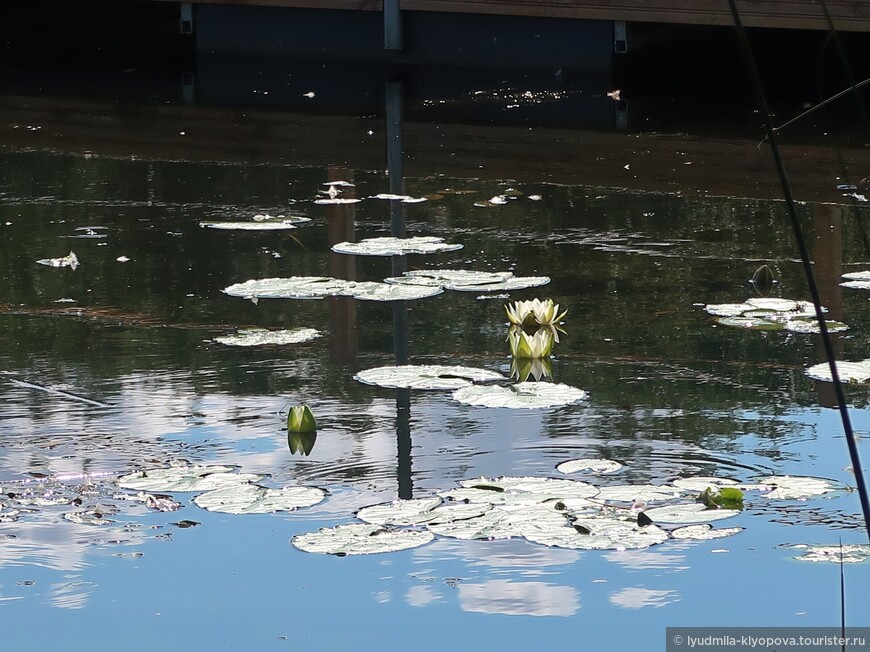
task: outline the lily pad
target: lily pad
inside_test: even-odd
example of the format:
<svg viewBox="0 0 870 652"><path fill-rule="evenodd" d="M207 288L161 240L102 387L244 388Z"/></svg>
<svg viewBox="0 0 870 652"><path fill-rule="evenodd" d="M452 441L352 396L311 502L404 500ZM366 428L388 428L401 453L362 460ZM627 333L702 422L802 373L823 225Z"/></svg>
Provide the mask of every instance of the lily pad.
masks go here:
<svg viewBox="0 0 870 652"><path fill-rule="evenodd" d="M257 220L255 215L254 221L224 221L200 222L199 225L204 228L224 230L272 231L273 230L285 230L296 229L298 224L311 221L309 217L293 216Z"/></svg>
<svg viewBox="0 0 870 652"><path fill-rule="evenodd" d="M251 484L238 484L202 493L194 499L194 503L200 507L209 511L233 514L272 513L282 511L292 511L300 508L312 506L322 501L327 496L323 490L311 487L298 486L273 489Z"/></svg>
<svg viewBox="0 0 870 652"><path fill-rule="evenodd" d="M464 245L445 243L443 238L428 236L420 236L407 238L383 237L365 239L358 242L342 242L332 246L332 251L345 254L377 256L391 256L411 254L424 254L460 250Z"/></svg>
<svg viewBox="0 0 870 652"><path fill-rule="evenodd" d="M563 462L557 465L556 469L560 472L568 474L584 471L599 474L613 473L623 468L622 464L613 460L588 458L582 458Z"/></svg>
<svg viewBox="0 0 870 652"><path fill-rule="evenodd" d="M414 197L407 195L402 195L390 193L380 193L369 197L370 199L389 200L400 201L404 203L421 203L427 201L427 197Z"/></svg>
<svg viewBox="0 0 870 652"><path fill-rule="evenodd" d="M633 522L607 518L589 518L575 519L571 525L534 533L527 536L530 541L545 545L572 549L603 550L643 549L668 540L668 533L655 525L639 526Z"/></svg>
<svg viewBox="0 0 870 652"><path fill-rule="evenodd" d="M516 277L512 276L504 281L484 284L464 284L452 282L448 282L444 284L445 289L457 291L476 292L497 292L517 290L546 285L551 281L550 277L544 276Z"/></svg>
<svg viewBox="0 0 870 652"><path fill-rule="evenodd" d="M685 495L681 490L665 485L643 484L645 485L618 485L601 487L597 499L606 501L627 502L653 502L671 500Z"/></svg>
<svg viewBox="0 0 870 652"><path fill-rule="evenodd" d="M794 550L800 553L793 558L800 561L819 563L858 563L866 562L870 557L870 545L862 544L823 545L795 544L782 546L783 548Z"/></svg>
<svg viewBox="0 0 870 652"><path fill-rule="evenodd" d="M247 298L293 298L297 299L318 298L343 294L352 286L353 282L327 277L294 276L287 278L270 278L249 280L229 286L222 291L231 296Z"/></svg>
<svg viewBox="0 0 870 652"><path fill-rule="evenodd" d="M842 278L847 279L847 281L840 283L841 286L854 289L870 289L870 271L864 270L866 271L862 271L847 273L842 275Z"/></svg>
<svg viewBox="0 0 870 652"><path fill-rule="evenodd" d="M768 476L756 479L759 484L773 486L773 490L763 495L765 499L780 500L802 500L827 494L844 491L848 489L845 485L828 479L803 476L780 475L782 476Z"/></svg>
<svg viewBox="0 0 870 652"><path fill-rule="evenodd" d="M749 299L743 303L711 304L704 307L707 313L717 317L717 323L727 326L757 330L777 330L784 329L792 332L805 333L819 332L814 305L810 302L789 299L757 297ZM840 322L831 321L829 327L830 332L837 332L847 330L848 326ZM828 312L823 306L822 311Z"/></svg>
<svg viewBox="0 0 870 652"><path fill-rule="evenodd" d="M361 202L363 200L356 198L327 197L325 198L320 198L315 200L314 203L320 205L338 205L353 204Z"/></svg>
<svg viewBox="0 0 870 652"><path fill-rule="evenodd" d="M373 524L348 524L329 528L323 528L313 533L307 533L295 536L290 542L297 548L306 552L337 555L341 556L383 553L408 549L427 544L434 539L434 534L427 530L415 530L391 528Z"/></svg>
<svg viewBox="0 0 870 652"><path fill-rule="evenodd" d="M655 523L669 523L673 524L690 523L699 523L732 517L740 514L741 510L725 509L709 509L699 503L688 503L686 504L669 505L648 509L643 512Z"/></svg>
<svg viewBox="0 0 870 652"><path fill-rule="evenodd" d="M441 505L442 501L439 497L429 498L398 500L362 508L357 514L358 519L368 523L382 525L395 525L399 526L418 525L427 522L433 518L432 510Z"/></svg>
<svg viewBox="0 0 870 652"><path fill-rule="evenodd" d="M503 476L498 478L483 478L464 480L460 482L461 486L467 488L477 488L485 490L526 495L536 502L543 502L549 499L588 498L596 497L600 490L593 485L580 481L567 479L526 476Z"/></svg>
<svg viewBox="0 0 870 652"><path fill-rule="evenodd" d="M520 505L497 505L477 517L445 522L434 522L426 526L438 535L467 540L489 540L527 537L538 532L565 527L568 522L566 515L543 503Z"/></svg>
<svg viewBox="0 0 870 652"><path fill-rule="evenodd" d="M472 385L473 380L481 381L495 379L507 379L498 372L483 369L460 366L426 365L401 365L379 367L361 371L354 376L355 380L367 384L388 388L400 388L434 390L452 390Z"/></svg>
<svg viewBox="0 0 870 652"><path fill-rule="evenodd" d="M799 333L820 333L820 327L818 321L814 318L806 318L801 317L789 319L785 322L784 328L789 331ZM842 322L830 320L826 320L826 327L829 333L841 332L849 330L849 326Z"/></svg>
<svg viewBox="0 0 870 652"><path fill-rule="evenodd" d="M433 270L416 270L405 272L404 277L409 282L428 280L441 284L476 285L483 285L503 282L513 277L513 272L486 272L473 270L455 269L435 269Z"/></svg>
<svg viewBox="0 0 870 652"><path fill-rule="evenodd" d="M670 533L671 538L681 540L711 540L731 536L744 530L739 527L729 528L713 529L711 525L707 524L700 524L681 527L673 530Z"/></svg>
<svg viewBox="0 0 870 652"><path fill-rule="evenodd" d="M71 252L66 256L58 258L42 259L37 260L36 262L41 265L58 268L63 267L69 267L74 271L80 264L79 260L74 252Z"/></svg>
<svg viewBox="0 0 870 652"><path fill-rule="evenodd" d="M456 390L453 395L453 399L465 404L482 407L496 407L516 409L538 409L568 405L583 400L589 396L586 391L568 385L545 382L522 382L505 387L497 385L470 385Z"/></svg>
<svg viewBox="0 0 870 652"><path fill-rule="evenodd" d="M347 293L354 298L360 300L380 301L415 300L434 296L443 292L441 287L434 287L388 284L390 283L367 282L365 283L355 283Z"/></svg>
<svg viewBox="0 0 870 652"><path fill-rule="evenodd" d="M63 514L64 519L71 522L82 525L92 525L96 526L103 525L108 525L114 523L115 521L105 518L101 512L93 510L82 510Z"/></svg>
<svg viewBox="0 0 870 652"><path fill-rule="evenodd" d="M680 478L671 481L673 485L688 492L700 492L710 488L716 489L724 487L733 487L739 485L738 481L733 479L705 476L698 476L694 477Z"/></svg>
<svg viewBox="0 0 870 652"><path fill-rule="evenodd" d="M857 289L866 290L870 289L870 280L856 280L854 281L847 281L840 283L841 286L852 289Z"/></svg>
<svg viewBox="0 0 870 652"><path fill-rule="evenodd" d="M806 316L815 314L815 309L813 303L806 301L781 298L771 298L757 297L748 299L746 303L756 309L779 312L788 312L797 315Z"/></svg>
<svg viewBox="0 0 870 652"><path fill-rule="evenodd" d="M848 383L863 383L870 379L870 359L866 359L858 362L835 361L836 368L841 381ZM805 369L804 373L811 378L818 380L829 382L833 382L829 364L828 362L817 364Z"/></svg>
<svg viewBox="0 0 870 652"><path fill-rule="evenodd" d="M870 270L862 270L864 271L852 272L843 274L841 277L850 280L857 280L870 281Z"/></svg>
<svg viewBox="0 0 870 652"><path fill-rule="evenodd" d="M260 480L263 476L238 473L232 467L217 465L211 466L189 465L174 465L167 468L157 468L138 471L118 478L117 482L118 486L139 491L158 492L182 492L207 491L235 486Z"/></svg>
<svg viewBox="0 0 870 652"><path fill-rule="evenodd" d="M312 328L296 328L298 329L272 331L264 329L241 329L234 335L221 336L213 338L215 342L230 346L239 346L282 345L302 343L312 340L321 336L320 332Z"/></svg>
<svg viewBox="0 0 870 652"><path fill-rule="evenodd" d="M755 308L744 301L744 303L710 304L705 306L705 311L711 315L721 317L730 317L737 316Z"/></svg>
<svg viewBox="0 0 870 652"><path fill-rule="evenodd" d="M375 282L361 282L349 281L327 277L291 277L287 278L272 278L251 280L232 285L224 289L225 294L249 299L272 298L295 299L316 299L331 296L348 296L362 300L386 301L399 300L413 300L433 296L442 292L441 287L428 287L404 285L397 285Z"/></svg>

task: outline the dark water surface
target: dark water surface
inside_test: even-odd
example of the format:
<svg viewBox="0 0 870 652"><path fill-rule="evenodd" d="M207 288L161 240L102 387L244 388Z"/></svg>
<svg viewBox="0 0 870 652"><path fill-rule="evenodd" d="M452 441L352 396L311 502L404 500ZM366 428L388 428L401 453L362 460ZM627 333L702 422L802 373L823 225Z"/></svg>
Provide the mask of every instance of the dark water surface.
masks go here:
<svg viewBox="0 0 870 652"><path fill-rule="evenodd" d="M333 242L391 234L391 202L373 199L341 207L314 204L327 179L353 178L359 198L390 191L385 149L383 85L370 95L374 110L305 104L310 67L299 66L305 81L287 91L299 107L269 106L251 94L190 104L145 95L120 104L17 85L3 97L5 145L0 156L0 483L59 484L91 505L112 500L112 480L122 474L183 460L269 475L270 486L306 484L328 491L326 502L294 513L230 515L204 511L181 493L182 510L163 513L132 506L104 526L69 522L70 502L0 516L0 600L4 649L330 650L351 649L662 649L665 626L837 626L840 607L837 565L796 562L781 543L866 543L856 495L754 504L725 524L745 531L710 543L669 541L645 550L581 551L534 545L523 540L465 541L443 537L411 551L346 558L303 553L289 544L293 535L352 521L358 508L403 497L426 497L480 475L556 476L559 461L604 456L627 465L619 474L592 478L597 484L664 483L679 476L714 475L744 480L770 474L810 475L855 484L831 389L806 378L802 369L823 359L816 335L745 331L715 325L702 304L741 301L755 294L747 281L762 263L775 270L774 296L809 299L784 206L736 178L711 148L661 182L628 174L639 161L610 159L605 144L618 148L646 133L643 124L672 125L679 118L650 110L630 125L602 82L557 92L521 74L504 86L466 84L493 93L488 109L466 92L422 93L406 85L404 175L404 193L430 201L399 206L408 235L435 235L464 246L459 252L407 256L408 269L460 268L552 277L550 285L494 297L454 291L406 304L406 330L396 334L393 304L348 299L247 301L221 292L232 283L275 276L316 275L375 281L392 275L392 259L331 254ZM395 392L352 380L361 369L394 363L396 341L405 341L413 364L464 364L509 373L504 303L549 297L570 311L552 364L555 380L588 390L588 401L560 408L517 410L463 406L444 392L412 392L407 412ZM864 359L870 310L865 293L838 287L839 274L869 265L863 203L836 190L838 182L867 172L819 165L804 173L839 202L800 206L825 304L852 328L835 341L843 360ZM325 336L304 345L228 348L213 339L247 326L319 329ZM282 409L307 402L318 416L320 429L310 456L290 455ZM202 229L201 221L250 219L261 213L307 216L312 221L286 233ZM756 148L749 101L737 97L709 120L732 127L723 139ZM847 566L847 623L866 626L866 563ZM870 427L867 390L859 386L848 391L855 428L864 435ZM424 128L467 124L464 142L449 133L440 147L416 147ZM820 120L792 144L825 148ZM575 171L612 166L612 183L592 183ZM74 251L81 264L76 270L36 264ZM664 147L676 157L698 139L683 135ZM558 138L533 123L537 109L559 132ZM571 133L602 148L572 149ZM735 181L733 197L704 190ZM590 110L593 124L583 127L574 110ZM493 150L493 128L500 143L521 143L510 150ZM505 205L474 206L508 192ZM352 131L352 149L339 148L341 134ZM836 145L848 148L848 129L841 129Z"/></svg>

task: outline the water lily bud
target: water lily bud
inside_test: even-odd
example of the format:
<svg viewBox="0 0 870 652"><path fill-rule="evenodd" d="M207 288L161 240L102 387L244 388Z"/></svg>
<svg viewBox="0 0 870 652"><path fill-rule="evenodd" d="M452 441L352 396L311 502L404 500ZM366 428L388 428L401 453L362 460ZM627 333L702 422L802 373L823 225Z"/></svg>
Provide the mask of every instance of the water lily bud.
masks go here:
<svg viewBox="0 0 870 652"><path fill-rule="evenodd" d="M288 417L288 432L304 433L313 432L317 430L316 420L310 408L306 405L291 407Z"/></svg>

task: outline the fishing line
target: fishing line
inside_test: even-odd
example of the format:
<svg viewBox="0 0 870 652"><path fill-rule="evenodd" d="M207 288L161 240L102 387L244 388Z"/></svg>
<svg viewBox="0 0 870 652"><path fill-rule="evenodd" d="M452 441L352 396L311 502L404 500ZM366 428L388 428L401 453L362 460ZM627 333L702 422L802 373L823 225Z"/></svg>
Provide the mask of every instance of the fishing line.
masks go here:
<svg viewBox="0 0 870 652"><path fill-rule="evenodd" d="M752 81L759 109L764 121L764 125L782 188L784 198L805 273L830 370L836 397L855 477L867 533L870 537L870 507L859 454L842 384L836 365L833 347L822 308L820 296L790 186L776 136L762 83L735 0L728 0L742 53Z"/></svg>

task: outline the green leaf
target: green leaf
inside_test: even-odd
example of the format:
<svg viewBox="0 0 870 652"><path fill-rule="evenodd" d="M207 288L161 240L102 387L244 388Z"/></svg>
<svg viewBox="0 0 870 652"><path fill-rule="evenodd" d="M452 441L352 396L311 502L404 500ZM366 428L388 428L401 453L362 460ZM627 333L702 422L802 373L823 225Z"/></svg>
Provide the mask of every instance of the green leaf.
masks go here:
<svg viewBox="0 0 870 652"><path fill-rule="evenodd" d="M710 509L717 509L721 508L739 510L743 508L743 491L734 487L722 487L715 489L711 487L707 487L698 495L697 500L706 506Z"/></svg>

